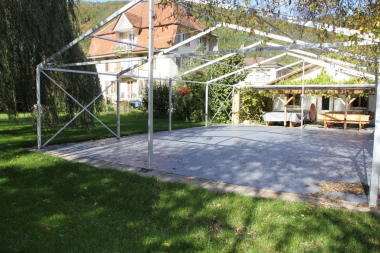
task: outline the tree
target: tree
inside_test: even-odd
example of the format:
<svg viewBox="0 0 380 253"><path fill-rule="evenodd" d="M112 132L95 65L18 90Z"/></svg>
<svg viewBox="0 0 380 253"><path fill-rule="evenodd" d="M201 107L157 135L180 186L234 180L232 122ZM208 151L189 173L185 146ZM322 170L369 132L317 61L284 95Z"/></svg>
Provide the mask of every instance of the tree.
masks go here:
<svg viewBox="0 0 380 253"><path fill-rule="evenodd" d="M212 118L215 114L215 122L221 122L226 123L230 121L229 113L232 107L232 98L233 94L230 94L233 88L230 86L226 86L212 85L213 92L209 92L210 100L210 115ZM236 70L240 67L244 67L245 65L243 61L245 59L239 54L237 54L232 56L221 61L221 63L228 64L226 65L215 64L207 68L207 72L210 80L224 75L232 72ZM243 71L236 74L229 76L217 81L217 83L222 84L233 85L238 83L246 78L247 72Z"/></svg>
<svg viewBox="0 0 380 253"><path fill-rule="evenodd" d="M9 117L15 119L20 112L31 112L36 101L36 66L41 62L56 52L75 38L78 34L77 21L75 14L75 0L47 0L43 1L37 0L24 1L18 0L9 0L0 2L0 14L1 18L0 29L2 36L0 40L0 87L0 110L7 113ZM80 76L73 74L62 74L56 73L50 75L80 102L85 105L93 99L95 95L100 93L100 88L98 78L94 76ZM42 103L47 109L44 113L49 114L53 124L61 111L68 117L74 115L80 108L76 103L66 96L53 84L42 75L43 88L41 92ZM58 62L83 61L87 58L78 46L75 46L54 60ZM93 119L87 114L82 114L79 121L91 129ZM100 101L89 109L93 111L100 108ZM80 70L95 71L95 67L81 67Z"/></svg>
<svg viewBox="0 0 380 253"><path fill-rule="evenodd" d="M177 84L175 95L175 109L174 114L177 118L190 121L200 121L205 119L205 103L206 89L205 84L198 84L181 82ZM226 123L230 121L229 113L231 109L232 94L230 94L232 90L231 86L212 85L211 83L209 91L209 114L212 118L215 115L214 121L222 123ZM238 68L244 66L243 56L237 54L221 61L223 65L215 63L209 66L190 73L183 77L184 80L206 82L234 71ZM246 75L244 71L237 74L229 76L218 81L216 83L231 85L238 83L240 81L245 79ZM202 64L199 60L193 59L187 59L186 71ZM204 51L204 48L201 48L197 51ZM210 58L213 59L218 58L215 56Z"/></svg>
<svg viewBox="0 0 380 253"><path fill-rule="evenodd" d="M223 22L235 24L246 27L291 37L293 39L301 39L310 43L319 43L350 40L351 41L357 42L363 39L362 35L369 35L370 39L375 42L374 46L346 47L341 50L359 54L374 58L378 55L378 51L380 35L380 0L359 0L355 1L349 0L279 0L243 1L225 0L221 2L210 0L206 0L199 4L193 4L190 6L198 11L195 15L200 18L207 19L209 26L214 25L218 22ZM323 25L318 29L310 28L300 25L291 24L273 19L270 17L276 17L278 13L296 17L300 20L313 21ZM349 35L345 35L339 31L331 31L326 28L341 27L355 29L360 32ZM360 64L373 68L374 66L374 61L364 61ZM252 30L250 35L257 37ZM198 13L202 13L208 17L206 18Z"/></svg>

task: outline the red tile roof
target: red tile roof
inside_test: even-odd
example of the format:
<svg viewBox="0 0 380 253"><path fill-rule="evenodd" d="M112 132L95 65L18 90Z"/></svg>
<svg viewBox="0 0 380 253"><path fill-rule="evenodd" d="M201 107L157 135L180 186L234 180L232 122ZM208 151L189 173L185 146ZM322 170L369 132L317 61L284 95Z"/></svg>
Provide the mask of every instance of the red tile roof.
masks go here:
<svg viewBox="0 0 380 253"><path fill-rule="evenodd" d="M142 27L142 17L129 12L125 12L124 15L126 15L126 16L133 26L133 27L140 28Z"/></svg>
<svg viewBox="0 0 380 253"><path fill-rule="evenodd" d="M117 19L113 21L108 24L103 28L99 30L99 31L95 33L95 35L100 36L108 34L114 34L115 32L113 30L118 20L119 19Z"/></svg>
<svg viewBox="0 0 380 253"><path fill-rule="evenodd" d="M186 15L185 8L174 4L162 5L157 4L161 1L155 1L155 18L154 23L155 27L154 32L154 48L167 48L173 45L178 31L179 26L186 27L191 30L204 30L205 28L200 22L194 19L194 17ZM149 8L149 2L143 2L136 5L124 13L135 29L140 29L136 44L143 46L148 46ZM118 43L95 38L92 37L89 51L87 56L96 56L109 55L114 53L115 47ZM114 29L120 17L107 25L102 29L95 33L96 35L119 40L119 35ZM146 49L139 47L134 47L133 51L145 51Z"/></svg>
<svg viewBox="0 0 380 253"><path fill-rule="evenodd" d="M155 27L154 30L154 44L155 48L167 48L173 45L175 41L176 36L178 27L178 25L168 25L166 26ZM139 36L138 35L137 45L148 47L149 30L147 29L142 29L142 30ZM135 47L133 51L147 50L147 49L139 47Z"/></svg>
<svg viewBox="0 0 380 253"><path fill-rule="evenodd" d="M117 43L110 41L101 39L93 38L92 37L90 48L88 53L87 56L96 56L113 54L115 50L115 46ZM102 37L115 40L119 39L117 34L113 33L111 34L102 35Z"/></svg>

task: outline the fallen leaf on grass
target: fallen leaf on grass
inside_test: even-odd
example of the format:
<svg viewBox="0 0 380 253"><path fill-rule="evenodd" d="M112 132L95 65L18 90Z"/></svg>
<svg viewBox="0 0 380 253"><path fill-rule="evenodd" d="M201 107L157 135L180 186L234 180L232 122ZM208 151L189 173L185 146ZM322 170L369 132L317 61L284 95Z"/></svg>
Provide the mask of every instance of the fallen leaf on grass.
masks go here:
<svg viewBox="0 0 380 253"><path fill-rule="evenodd" d="M168 247L172 246L171 245L170 243L164 243L161 245Z"/></svg>
<svg viewBox="0 0 380 253"><path fill-rule="evenodd" d="M51 228L47 227L46 228L45 226L44 231L49 232L53 231L52 230Z"/></svg>

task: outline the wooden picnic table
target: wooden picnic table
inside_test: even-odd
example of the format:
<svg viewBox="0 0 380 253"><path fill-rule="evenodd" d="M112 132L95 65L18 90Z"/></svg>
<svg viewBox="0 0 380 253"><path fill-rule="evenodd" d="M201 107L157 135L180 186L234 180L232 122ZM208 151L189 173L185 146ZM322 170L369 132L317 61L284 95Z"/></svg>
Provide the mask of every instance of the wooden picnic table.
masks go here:
<svg viewBox="0 0 380 253"><path fill-rule="evenodd" d="M370 115L364 115L363 113L352 111L347 111L347 114L343 111L331 111L333 112L328 112L324 114L320 114L324 116L324 129L328 128L329 124L334 123L343 123L344 125L349 124L358 124L359 126L359 130L363 130L364 129L364 125L369 123L370 119Z"/></svg>

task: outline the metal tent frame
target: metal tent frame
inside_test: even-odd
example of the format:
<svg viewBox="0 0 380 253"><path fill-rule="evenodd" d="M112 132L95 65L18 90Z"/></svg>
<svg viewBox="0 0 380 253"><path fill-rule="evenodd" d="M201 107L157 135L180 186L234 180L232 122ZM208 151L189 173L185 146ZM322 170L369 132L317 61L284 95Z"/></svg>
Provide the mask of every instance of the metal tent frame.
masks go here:
<svg viewBox="0 0 380 253"><path fill-rule="evenodd" d="M354 42L341 42L313 44L293 39L283 32L284 36L268 33L253 29L220 22L215 26L197 34L165 50L154 49L154 0L149 0L149 36L148 57L136 57L125 59L120 59L62 64L54 64L54 59L87 37L103 38L93 35L95 31L138 3L142 0L133 0L85 33L39 64L36 69L37 124L37 145L39 150L45 146L82 113L86 111L113 134L116 138L120 139L120 77L136 77L127 73L147 62L149 67L148 77L137 77L147 79L149 84L149 100L153 102L153 80L168 80L170 89L169 104L169 130L171 130L172 94L172 82L203 83L178 79L183 76L197 70L213 64L222 64L220 61L239 53L271 51L285 51L285 53L266 60L260 63L241 68L235 71L204 83L206 91L205 117L206 128L209 124L208 119L208 99L209 89L214 85L225 85L216 83L217 81L229 76L260 65L268 61L287 55L302 59L288 66L294 65L302 62L304 74L304 61L321 64L321 63L309 57L322 59L333 64L344 64L351 67L363 68L359 66L310 53L301 49L319 49L354 58L378 63L379 60L351 53L343 52L333 48L350 46ZM76 102L82 109L79 113L45 143L42 145L41 122L41 73L62 90L68 96ZM267 43L268 47L256 47L264 43L261 41L240 49L185 53L186 54L171 53L177 48L209 33L221 27L225 27L249 33L254 32L255 34L278 40L295 44L286 46L271 43ZM347 68L339 67L338 71L364 76L376 80L376 85L330 85L326 87L319 85L311 85L291 86L292 89L301 89L303 98L305 89L375 89L377 95L376 104L373 159L369 198L369 205L376 206L378 198L380 163L380 85L378 75L380 70L376 69L375 76ZM45 72L48 71L59 71L83 74L106 75L115 76L115 81L108 86L92 101L86 105L81 104ZM180 57L186 57L190 58L224 54L223 56L196 67L192 69L168 79L153 78L153 60L158 59ZM116 134L87 109L116 81L117 87L117 131ZM98 64L131 61L143 61L116 74L81 71L61 68ZM262 13L254 16L270 18L317 29L338 30L345 35L350 35L360 33L351 29L334 27L302 20L284 15L274 15L270 13ZM148 168L152 169L153 163L153 103L149 102L148 108ZM372 45L379 41L368 35L360 35L364 40L355 45ZM291 87L274 85L272 86L244 86L256 89L286 89ZM239 86L240 85L227 85L233 88L224 101L220 101L221 105L218 112ZM185 0L177 3L185 8L190 8L186 3L194 3L203 4L198 0ZM118 40L114 42L129 44ZM270 22L266 21L270 26L274 27ZM234 112L226 113L230 116ZM155 50L160 52L154 55ZM237 7L232 5L228 7Z"/></svg>

